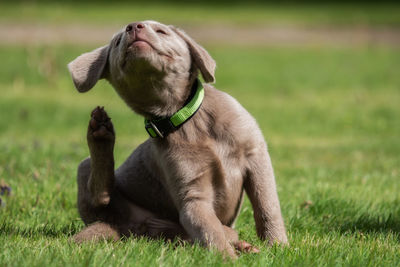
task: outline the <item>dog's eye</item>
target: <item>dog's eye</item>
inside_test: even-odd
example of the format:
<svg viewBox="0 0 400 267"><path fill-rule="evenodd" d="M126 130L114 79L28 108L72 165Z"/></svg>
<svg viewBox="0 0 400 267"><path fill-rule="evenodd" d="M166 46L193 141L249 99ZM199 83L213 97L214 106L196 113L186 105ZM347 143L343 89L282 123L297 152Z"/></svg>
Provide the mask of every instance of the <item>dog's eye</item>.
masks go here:
<svg viewBox="0 0 400 267"><path fill-rule="evenodd" d="M159 29L155 32L166 35L168 34L164 31L160 29Z"/></svg>
<svg viewBox="0 0 400 267"><path fill-rule="evenodd" d="M115 43L115 47L119 46L120 42L121 42L122 36L120 36Z"/></svg>

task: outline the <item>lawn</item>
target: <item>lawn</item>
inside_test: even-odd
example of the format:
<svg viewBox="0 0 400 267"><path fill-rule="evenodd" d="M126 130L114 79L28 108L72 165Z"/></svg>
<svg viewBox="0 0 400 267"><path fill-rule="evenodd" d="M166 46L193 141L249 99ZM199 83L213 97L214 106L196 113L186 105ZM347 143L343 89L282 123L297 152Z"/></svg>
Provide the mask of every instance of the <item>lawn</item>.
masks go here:
<svg viewBox="0 0 400 267"><path fill-rule="evenodd" d="M181 25L216 24L214 23L242 26L248 26L261 24L331 26L349 26L396 27L400 26L400 5L387 4L349 4L341 5L330 3L323 3L319 5L311 4L291 4L281 5L277 4L263 5L261 0L256 4L244 4L237 1L231 4L226 1L212 5L194 1L183 3L179 1L149 1L145 4L127 1L117 4L105 1L100 4L96 4L85 1L68 0L64 1L23 1L17 0L8 2L0 3L0 22L8 23L12 20L16 23L61 24L74 24L78 23L100 25L109 24L120 25L135 20L156 19L165 23Z"/></svg>
<svg viewBox="0 0 400 267"><path fill-rule="evenodd" d="M262 249L258 255L243 255L233 264L239 266L334 266L395 266L400 264L400 49L393 46L329 47L228 46L216 44L207 48L218 63L216 87L236 97L256 118L268 143L275 170L282 210L291 246L286 248L278 247L268 248L256 237L251 206L246 199L236 226L241 238L255 244ZM69 238L83 228L76 207L76 166L89 154L84 137L90 112L96 105L104 105L113 120L117 134L115 153L117 165L121 164L134 148L147 138L142 118L130 111L106 82L102 81L91 91L85 94L76 93L66 68L68 62L81 53L94 48L80 46L0 45L0 178L13 189L10 196L3 195L0 210L0 266L107 266L111 265L148 266L160 265L177 266L232 265L218 254L194 245L177 246L173 243L131 238L118 242L79 245L69 242ZM52 22L52 13L44 8L27 14L40 23ZM289 21L296 13L299 18L307 17L290 9L279 8ZM16 6L8 5L10 15L1 18L8 23L15 22L11 15ZM372 21L389 25L390 23L371 12ZM76 16L77 8L70 7L63 16ZM94 12L85 19L97 23ZM353 18L349 15L341 19L351 24ZM96 10L106 13L107 7L96 6ZM298 19L307 24L308 19ZM213 18L221 15L217 12Z"/></svg>

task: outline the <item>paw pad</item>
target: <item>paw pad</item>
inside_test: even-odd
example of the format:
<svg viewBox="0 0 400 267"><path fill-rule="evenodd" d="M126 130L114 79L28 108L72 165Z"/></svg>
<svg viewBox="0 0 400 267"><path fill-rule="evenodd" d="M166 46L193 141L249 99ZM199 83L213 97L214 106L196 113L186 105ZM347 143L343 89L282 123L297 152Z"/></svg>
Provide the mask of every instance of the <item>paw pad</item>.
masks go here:
<svg viewBox="0 0 400 267"><path fill-rule="evenodd" d="M110 118L109 119L108 115L104 109L104 107L100 107L98 106L92 111L91 115L91 119L89 123L89 133L96 139L108 139L114 136L114 132L113 125Z"/></svg>

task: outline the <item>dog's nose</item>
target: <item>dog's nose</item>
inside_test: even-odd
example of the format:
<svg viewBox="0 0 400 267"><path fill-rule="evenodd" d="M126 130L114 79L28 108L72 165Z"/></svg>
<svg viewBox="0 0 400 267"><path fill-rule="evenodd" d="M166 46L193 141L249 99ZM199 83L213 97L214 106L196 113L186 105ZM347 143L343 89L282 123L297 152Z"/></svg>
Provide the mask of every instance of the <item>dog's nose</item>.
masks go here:
<svg viewBox="0 0 400 267"><path fill-rule="evenodd" d="M132 24L128 24L126 28L126 32L128 32L128 33L132 31L133 30L137 30L137 31L142 29L146 27L145 26L143 23L130 23Z"/></svg>

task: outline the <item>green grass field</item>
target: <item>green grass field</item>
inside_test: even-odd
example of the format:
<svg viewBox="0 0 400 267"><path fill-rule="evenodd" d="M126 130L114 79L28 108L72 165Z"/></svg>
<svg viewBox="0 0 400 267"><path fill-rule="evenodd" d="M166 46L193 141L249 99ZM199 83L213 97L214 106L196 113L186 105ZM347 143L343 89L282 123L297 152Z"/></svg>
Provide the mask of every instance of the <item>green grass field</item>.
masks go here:
<svg viewBox="0 0 400 267"><path fill-rule="evenodd" d="M28 44L0 46L0 179L12 187L11 196L1 196L0 219L0 266L155 266L205 266L234 265L243 266L400 266L400 49L392 46L332 47L289 47L259 46L253 47L216 45L206 47L218 63L216 87L233 95L256 117L268 143L275 170L281 205L291 245L285 248L279 247L268 248L256 237L251 207L247 198L236 226L241 238L255 244L262 249L258 255L243 255L235 262L224 261L220 255L197 246L168 244L162 242L131 238L118 242L79 245L69 242L69 238L83 228L76 207L76 166L89 154L84 137L90 112L96 105L104 105L113 120L117 134L115 157L117 165L121 164L134 148L147 138L142 118L130 111L106 82L102 81L91 91L85 94L76 93L65 65L76 56L95 47L69 46L32 46ZM43 9L37 14L31 13L32 19L45 23L53 20L51 12ZM9 15L0 20L10 23L17 21L11 16L19 8L8 5ZM371 12L371 21L376 21L376 25L389 23L383 19ZM64 18L77 16L78 8L70 7ZM290 17L297 14L291 9L280 8L280 12ZM353 21L349 11L342 21ZM97 6L96 10L107 13L106 8Z"/></svg>
<svg viewBox="0 0 400 267"><path fill-rule="evenodd" d="M33 23L69 24L80 23L100 25L109 24L125 24L130 21L135 20L156 19L165 23L181 24L211 24L215 23L245 25L261 24L306 25L325 26L323 25L344 26L352 25L361 26L383 26L398 27L400 23L400 5L387 4L349 4L343 5L324 3L317 5L309 5L296 4L288 5L237 4L222 3L215 5L200 4L201 2L192 1L188 4L176 3L170 3L166 1L160 1L150 4L137 3L128 1L116 5L111 2L104 1L100 4L88 3L73 0L65 1L18 1L0 3L0 22L9 22L14 19L19 23Z"/></svg>

